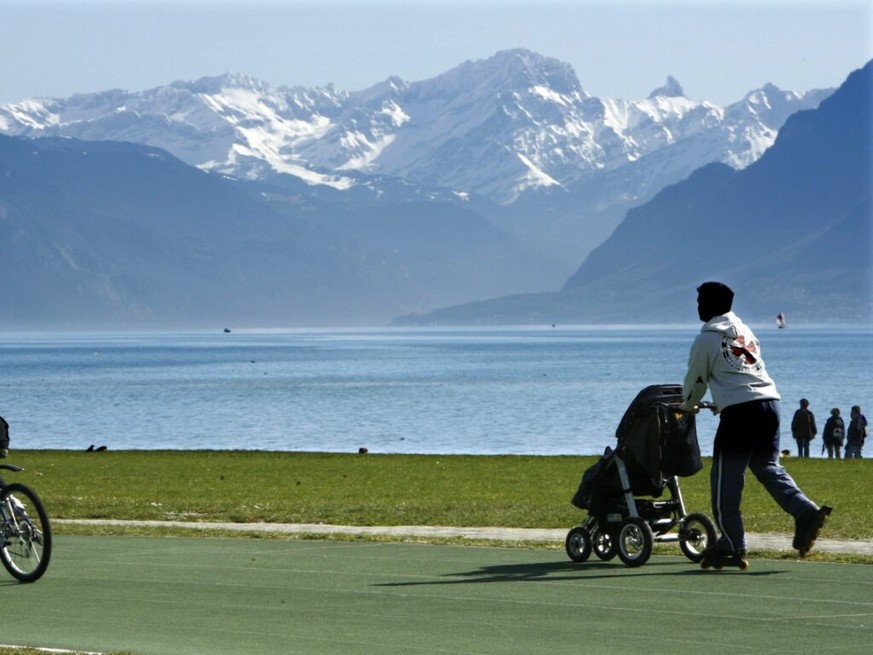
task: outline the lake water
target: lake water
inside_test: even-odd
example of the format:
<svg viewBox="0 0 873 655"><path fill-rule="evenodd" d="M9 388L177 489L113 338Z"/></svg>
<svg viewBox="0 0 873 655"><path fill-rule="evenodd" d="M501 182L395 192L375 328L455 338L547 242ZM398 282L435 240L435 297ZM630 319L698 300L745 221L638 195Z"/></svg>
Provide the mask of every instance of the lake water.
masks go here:
<svg viewBox="0 0 873 655"><path fill-rule="evenodd" d="M85 449L91 444L117 449L238 449L353 452L364 446L371 452L462 454L599 454L613 442L617 423L637 391L650 384L682 383L690 345L700 326L616 326L612 327L322 330L69 334L0 334L0 412L10 423L14 449ZM754 326L762 343L763 355L783 397L783 447L795 448L786 427L800 397L808 397L821 427L833 405L846 415L854 403L873 415L873 329ZM702 412L697 423L702 450L709 455L717 420ZM817 457L820 451L820 437L812 445Z"/></svg>

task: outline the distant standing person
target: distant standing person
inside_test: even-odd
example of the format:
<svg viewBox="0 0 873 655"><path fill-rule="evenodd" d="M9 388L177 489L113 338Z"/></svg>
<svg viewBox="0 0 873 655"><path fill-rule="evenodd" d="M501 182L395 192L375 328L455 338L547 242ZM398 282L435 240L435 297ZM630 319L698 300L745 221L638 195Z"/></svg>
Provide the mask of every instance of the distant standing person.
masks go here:
<svg viewBox="0 0 873 655"><path fill-rule="evenodd" d="M845 452L845 458L849 459L855 458L862 459L861 453L867 433L867 421L865 417L861 412L860 406L856 405L851 408L850 419L850 423L848 428Z"/></svg>
<svg viewBox="0 0 873 655"><path fill-rule="evenodd" d="M780 395L765 368L758 339L731 309L734 295L730 288L719 282L706 282L698 288L698 316L704 323L691 348L683 393L687 410L695 410L709 388L716 407L713 411L721 414L714 442L711 475L711 493L713 513L721 534L716 544L705 549L702 562L703 567L733 565L745 567L746 538L740 506L746 469L750 469L780 507L795 519L794 547L802 558L810 550L831 511L830 506L819 507L803 493L779 462Z"/></svg>
<svg viewBox="0 0 873 655"><path fill-rule="evenodd" d="M845 433L845 427L839 408L832 408L823 430L823 441L828 453L828 458L832 458L841 459L841 454Z"/></svg>
<svg viewBox="0 0 873 655"><path fill-rule="evenodd" d="M791 425L792 434L798 446L798 456L808 458L810 455L809 449L810 443L815 437L817 431L814 414L809 409L809 401L805 398L800 400L800 407L795 413Z"/></svg>
<svg viewBox="0 0 873 655"><path fill-rule="evenodd" d="M9 436L9 426L6 420L0 415L0 458L4 458L8 456L8 450L10 441Z"/></svg>

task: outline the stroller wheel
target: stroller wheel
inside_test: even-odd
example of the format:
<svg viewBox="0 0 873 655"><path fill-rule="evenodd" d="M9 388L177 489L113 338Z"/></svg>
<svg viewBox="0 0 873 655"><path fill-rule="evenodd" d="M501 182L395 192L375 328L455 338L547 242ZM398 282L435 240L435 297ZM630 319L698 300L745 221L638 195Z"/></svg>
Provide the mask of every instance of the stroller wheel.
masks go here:
<svg viewBox="0 0 873 655"><path fill-rule="evenodd" d="M689 560L696 563L703 559L703 553L706 549L715 545L717 536L713 523L706 515L699 513L693 513L686 516L679 533L680 548Z"/></svg>
<svg viewBox="0 0 873 655"><path fill-rule="evenodd" d="M601 530L596 524L591 531L592 546L594 554L600 559L604 561L610 561L617 555L617 539L609 531Z"/></svg>
<svg viewBox="0 0 873 655"><path fill-rule="evenodd" d="M578 563L584 562L589 558L592 551L592 541L590 533L586 527L577 526L570 530L567 535L565 543L566 551L571 560Z"/></svg>
<svg viewBox="0 0 873 655"><path fill-rule="evenodd" d="M648 523L643 519L638 517L629 517L621 523L618 533L617 546L619 558L629 567L637 567L643 565L651 556L654 543L654 538L652 530Z"/></svg>

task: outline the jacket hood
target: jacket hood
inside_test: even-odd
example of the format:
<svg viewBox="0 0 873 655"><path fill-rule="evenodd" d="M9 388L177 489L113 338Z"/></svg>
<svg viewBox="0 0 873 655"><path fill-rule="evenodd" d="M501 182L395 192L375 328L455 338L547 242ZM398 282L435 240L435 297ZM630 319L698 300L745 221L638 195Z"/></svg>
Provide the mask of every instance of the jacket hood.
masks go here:
<svg viewBox="0 0 873 655"><path fill-rule="evenodd" d="M714 317L705 323L701 328L701 332L715 332L723 334L732 338L736 338L739 333L738 326L742 325L738 316L732 312L728 312L725 314Z"/></svg>

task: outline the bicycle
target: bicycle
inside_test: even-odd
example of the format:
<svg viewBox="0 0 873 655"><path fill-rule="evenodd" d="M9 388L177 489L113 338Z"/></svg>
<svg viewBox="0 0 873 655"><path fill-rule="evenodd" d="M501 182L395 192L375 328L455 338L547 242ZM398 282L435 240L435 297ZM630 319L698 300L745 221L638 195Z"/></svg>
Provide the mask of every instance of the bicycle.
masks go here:
<svg viewBox="0 0 873 655"><path fill-rule="evenodd" d="M7 484L0 474L0 562L13 577L22 582L34 582L44 574L48 566L52 550L52 535L49 520L43 504L35 492L25 485L18 483ZM24 471L23 467L7 464L0 464L0 469L16 472Z"/></svg>

